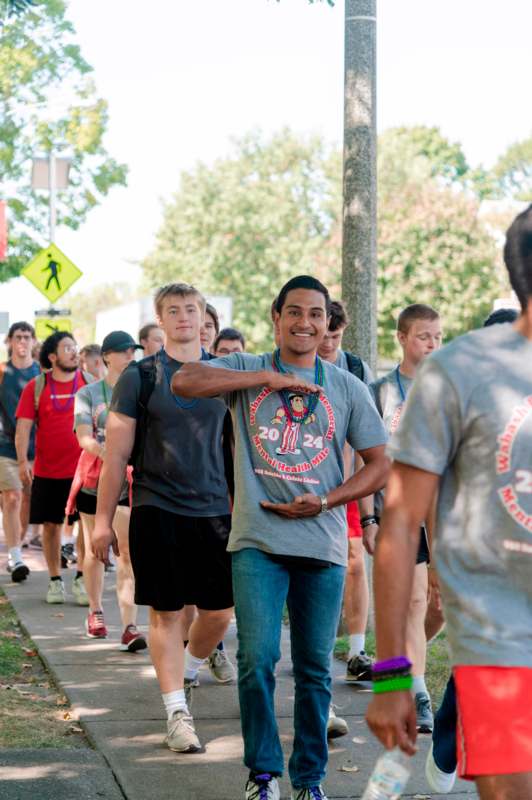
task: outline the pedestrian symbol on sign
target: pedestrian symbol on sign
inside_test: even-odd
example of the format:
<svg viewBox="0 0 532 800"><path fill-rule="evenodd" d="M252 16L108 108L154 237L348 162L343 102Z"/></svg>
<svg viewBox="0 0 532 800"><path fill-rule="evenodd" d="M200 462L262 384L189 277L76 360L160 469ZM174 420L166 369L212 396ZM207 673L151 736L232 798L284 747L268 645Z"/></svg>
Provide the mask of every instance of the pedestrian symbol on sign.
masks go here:
<svg viewBox="0 0 532 800"><path fill-rule="evenodd" d="M47 256L49 259L49 264L41 271L44 272L50 270L50 274L47 281L45 289L46 293L49 289L52 281L55 281L57 288L60 293L61 289L61 286L58 273L62 269L59 263L53 259L52 254L48 252Z"/></svg>

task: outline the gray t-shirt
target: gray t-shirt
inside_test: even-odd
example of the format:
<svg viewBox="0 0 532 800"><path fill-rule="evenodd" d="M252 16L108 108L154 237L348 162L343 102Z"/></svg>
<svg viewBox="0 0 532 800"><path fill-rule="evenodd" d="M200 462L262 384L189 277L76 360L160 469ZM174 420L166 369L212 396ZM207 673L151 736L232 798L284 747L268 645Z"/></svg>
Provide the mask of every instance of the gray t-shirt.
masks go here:
<svg viewBox="0 0 532 800"><path fill-rule="evenodd" d="M346 351L339 349L335 363L336 366L342 369L349 371L349 367L348 360L346 355ZM362 380L366 385L370 385L374 380L374 376L371 369L367 363L362 359L363 371L363 376Z"/></svg>
<svg viewBox="0 0 532 800"><path fill-rule="evenodd" d="M532 342L517 333L510 324L502 324L469 333L430 356L420 368L410 392L398 430L390 442L389 452L395 460L441 476L434 550L448 625L448 634L454 664L517 666L532 667Z"/></svg>
<svg viewBox="0 0 532 800"><path fill-rule="evenodd" d="M74 404L74 431L81 425L88 425L92 427L93 435L100 445L105 442L105 426L109 410L109 406L113 390L103 379L82 387L76 394ZM128 485L126 480L119 499L124 500L128 494ZM87 494L96 495L98 490L84 487L80 490Z"/></svg>
<svg viewBox="0 0 532 800"><path fill-rule="evenodd" d="M157 363L156 383L148 403L148 431L145 441L142 473L134 469L133 486L133 506L150 505L179 515L195 517L210 517L230 514L228 489L225 473L222 443L224 421L227 411L223 399L175 399L170 390L171 377L182 365L162 351ZM139 420L141 414L139 406L141 382L138 366L131 364L122 374L114 389L111 405L111 410Z"/></svg>
<svg viewBox="0 0 532 800"><path fill-rule="evenodd" d="M354 376L327 362L322 362L324 370L324 391L313 415L304 422L291 422L285 414L280 394L265 387L236 392L226 398L232 412L235 435L235 500L232 529L228 549L234 552L250 546L273 554L305 557L345 565L347 557L346 519L344 506L314 517L291 520L262 509L259 501L289 502L302 493L309 492L322 496L343 483L343 448L346 440L357 451L385 444L387 438L380 418L365 385ZM259 356L237 353L209 362L209 366L251 371L272 369L272 354ZM310 381L314 381L314 369L299 369L289 365L282 366ZM296 417L303 400L295 393L290 393L290 401Z"/></svg>

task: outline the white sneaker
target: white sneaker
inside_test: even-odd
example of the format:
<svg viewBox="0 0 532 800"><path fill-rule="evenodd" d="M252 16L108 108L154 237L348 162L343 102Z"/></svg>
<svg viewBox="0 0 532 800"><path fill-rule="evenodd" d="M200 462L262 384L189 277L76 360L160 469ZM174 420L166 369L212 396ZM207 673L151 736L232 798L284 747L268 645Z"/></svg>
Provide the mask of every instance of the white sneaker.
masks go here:
<svg viewBox="0 0 532 800"><path fill-rule="evenodd" d="M172 717L167 723L167 732L166 742L169 748L175 752L186 753L193 753L201 750L201 745L195 730L193 719L187 709L179 709L173 713Z"/></svg>
<svg viewBox="0 0 532 800"><path fill-rule="evenodd" d="M208 665L211 673L217 682L225 684L234 681L236 674L235 669L224 650L215 649L208 658Z"/></svg>
<svg viewBox="0 0 532 800"><path fill-rule="evenodd" d="M345 720L336 716L333 704L329 705L329 711L327 725L327 739L334 739L346 735L349 731L348 726Z"/></svg>
<svg viewBox="0 0 532 800"><path fill-rule="evenodd" d="M277 778L265 773L256 775L254 779L248 779L245 789L245 800L280 800L280 792Z"/></svg>
<svg viewBox="0 0 532 800"><path fill-rule="evenodd" d="M443 772L437 765L434 759L433 752L433 742L431 742L430 748L426 759L425 768L425 774L430 787L435 792L442 794L450 793L454 786L456 780L457 774L456 770L452 773Z"/></svg>
<svg viewBox="0 0 532 800"><path fill-rule="evenodd" d="M291 800L328 800L322 789L320 785L301 789L292 789Z"/></svg>
<svg viewBox="0 0 532 800"><path fill-rule="evenodd" d="M72 592L76 601L79 606L90 606L89 600L84 584L83 578L81 575L80 577L74 578L72 582Z"/></svg>
<svg viewBox="0 0 532 800"><path fill-rule="evenodd" d="M61 604L65 603L66 597L65 589L63 581L61 580L50 580L46 597L46 602L49 604Z"/></svg>

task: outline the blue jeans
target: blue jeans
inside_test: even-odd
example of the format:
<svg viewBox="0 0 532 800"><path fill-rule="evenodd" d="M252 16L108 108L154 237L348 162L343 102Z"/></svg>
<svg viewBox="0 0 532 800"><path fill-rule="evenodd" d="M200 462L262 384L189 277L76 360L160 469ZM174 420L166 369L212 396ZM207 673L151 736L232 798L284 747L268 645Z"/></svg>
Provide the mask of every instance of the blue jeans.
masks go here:
<svg viewBox="0 0 532 800"><path fill-rule="evenodd" d="M280 647L283 608L286 601L289 614L292 658L295 678L294 735L293 752L289 761L289 773L293 788L306 788L319 784L325 776L328 755L326 729L331 696L330 687L331 682L330 667L341 608L345 569L338 565L322 568L311 568L277 563L259 549L247 548L232 554L233 586L238 635L238 682L242 731L245 745L244 762L251 771L279 776L283 773L283 756L274 709L275 667L281 656Z"/></svg>

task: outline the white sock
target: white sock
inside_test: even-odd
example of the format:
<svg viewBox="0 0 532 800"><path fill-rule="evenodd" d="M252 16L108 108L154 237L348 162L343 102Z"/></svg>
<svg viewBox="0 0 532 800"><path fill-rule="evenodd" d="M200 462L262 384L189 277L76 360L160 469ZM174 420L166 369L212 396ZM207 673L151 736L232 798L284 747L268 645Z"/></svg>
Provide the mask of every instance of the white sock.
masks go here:
<svg viewBox="0 0 532 800"><path fill-rule="evenodd" d="M13 547L9 549L9 554L11 561L15 564L18 562L22 561L22 555L21 548L19 547Z"/></svg>
<svg viewBox="0 0 532 800"><path fill-rule="evenodd" d="M185 696L184 690L177 690L167 693L162 693L162 697L168 719L169 721L172 717L174 712L178 710L183 710L188 711Z"/></svg>
<svg viewBox="0 0 532 800"><path fill-rule="evenodd" d="M349 637L349 641L350 645L349 650L349 658L364 652L365 648L365 633L359 633L355 634L351 634Z"/></svg>
<svg viewBox="0 0 532 800"><path fill-rule="evenodd" d="M185 668L184 677L187 679L193 680L197 677L200 667L205 663L206 659L204 658L197 658L192 655L189 650L188 645L185 651Z"/></svg>
<svg viewBox="0 0 532 800"><path fill-rule="evenodd" d="M415 695L421 692L428 694L428 690L425 681L424 675L419 676L414 676L413 679L412 693Z"/></svg>

